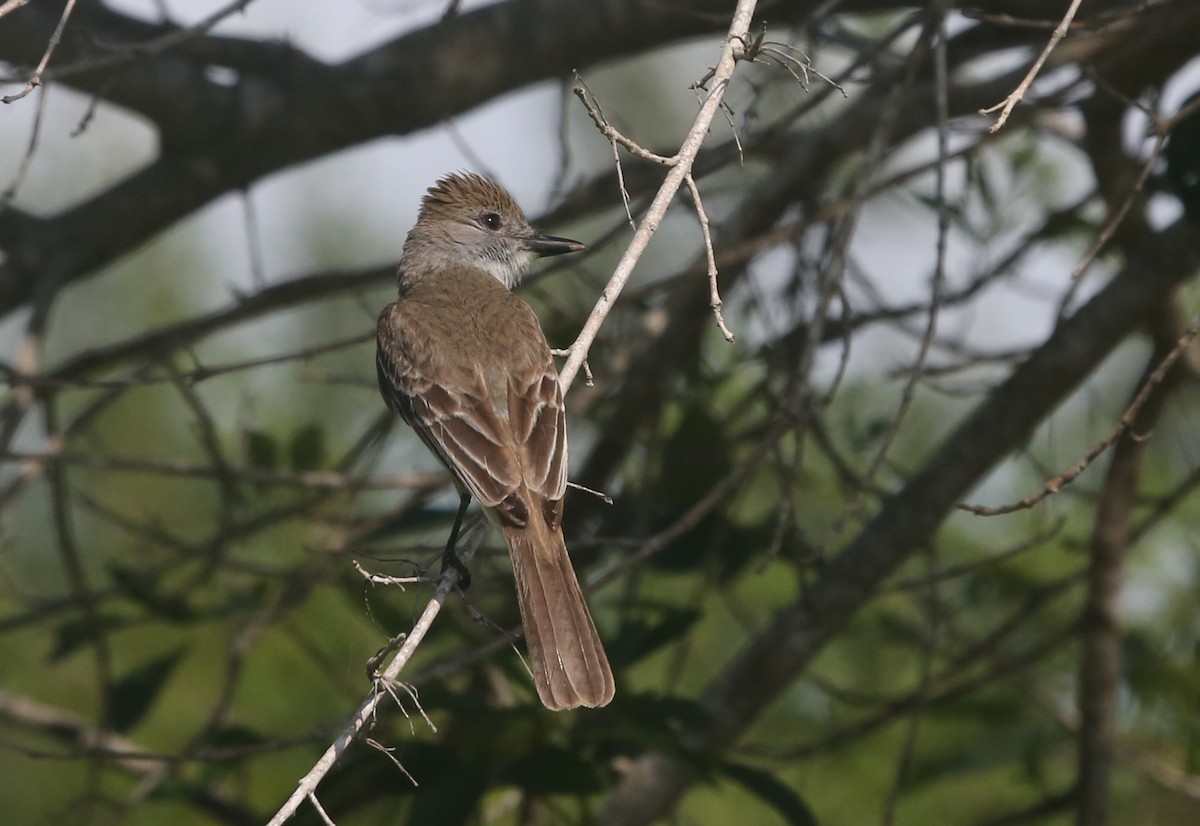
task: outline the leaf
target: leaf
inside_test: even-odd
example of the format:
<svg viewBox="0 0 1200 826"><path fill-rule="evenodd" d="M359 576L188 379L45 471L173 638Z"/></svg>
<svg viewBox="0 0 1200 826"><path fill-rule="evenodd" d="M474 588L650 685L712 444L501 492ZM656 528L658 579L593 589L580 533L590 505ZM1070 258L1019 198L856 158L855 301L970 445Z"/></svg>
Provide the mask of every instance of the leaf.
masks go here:
<svg viewBox="0 0 1200 826"><path fill-rule="evenodd" d="M419 779L419 786L415 790L415 798L409 812L407 823L417 826L436 823L440 826L454 826L471 822L479 802L488 789L488 766L477 759L455 760L442 764L441 770L431 775L415 762L398 754L398 758L412 776Z"/></svg>
<svg viewBox="0 0 1200 826"><path fill-rule="evenodd" d="M126 732L133 728L144 716L156 699L183 655L183 648L152 660L134 669L112 686L105 715L106 725L117 732Z"/></svg>
<svg viewBox="0 0 1200 826"><path fill-rule="evenodd" d="M317 424L309 424L298 429L291 439L289 446L290 465L292 470L298 472L312 471L320 468L323 464L325 456L324 431Z"/></svg>
<svg viewBox="0 0 1200 826"><path fill-rule="evenodd" d="M607 646L610 659L615 665L623 667L633 664L683 636L700 617L700 612L696 610L663 607L640 617L634 614L623 623L618 637Z"/></svg>
<svg viewBox="0 0 1200 826"><path fill-rule="evenodd" d="M228 725L217 729L204 739L207 746L217 748L234 748L250 746L257 746L267 742L267 738L250 727L242 725Z"/></svg>
<svg viewBox="0 0 1200 826"><path fill-rule="evenodd" d="M710 776L717 764L713 754L688 748L680 741L679 732L700 728L712 724L711 718L697 701L684 697L620 691L615 702L619 710L622 727L613 731L614 735L622 737L645 748L661 750L674 759L703 776Z"/></svg>
<svg viewBox="0 0 1200 826"><path fill-rule="evenodd" d="M277 465L277 458L278 450L275 440L265 432L257 429L245 429L243 433L244 447L246 459L250 466L259 470L274 470Z"/></svg>
<svg viewBox="0 0 1200 826"><path fill-rule="evenodd" d="M448 535L449 527L452 523L457 507L448 508L429 506L402 512L365 533L360 539L363 544L385 540L399 544L414 544L419 536L431 530L444 531L443 536Z"/></svg>
<svg viewBox="0 0 1200 826"><path fill-rule="evenodd" d="M497 769L497 780L520 787L530 793L537 795L560 794L582 795L595 793L602 790L604 786L594 766L575 751L555 746L543 746L501 764Z"/></svg>
<svg viewBox="0 0 1200 826"><path fill-rule="evenodd" d="M123 594L151 612L173 622L184 622L193 618L194 613L189 603L179 594L164 593L159 590L161 579L155 574L133 566L125 565L113 562L108 567L111 576Z"/></svg>
<svg viewBox="0 0 1200 826"><path fill-rule="evenodd" d="M101 614L96 623L85 617L64 621L55 627L55 643L48 655L48 662L58 662L94 640L98 633L104 633L124 625L127 621Z"/></svg>
<svg viewBox="0 0 1200 826"><path fill-rule="evenodd" d="M737 782L781 814L787 823L797 826L817 826L817 820L809 807L792 789L768 772L744 764L726 763L721 766L722 773Z"/></svg>

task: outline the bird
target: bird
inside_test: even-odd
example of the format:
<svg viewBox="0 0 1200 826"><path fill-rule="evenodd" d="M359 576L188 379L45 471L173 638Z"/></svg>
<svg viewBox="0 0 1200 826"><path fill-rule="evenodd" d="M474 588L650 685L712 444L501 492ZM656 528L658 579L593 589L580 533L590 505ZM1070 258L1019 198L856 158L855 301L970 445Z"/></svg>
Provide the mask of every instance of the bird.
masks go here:
<svg viewBox="0 0 1200 826"><path fill-rule="evenodd" d="M511 195L491 179L471 172L444 175L425 192L415 224L406 237L397 269L398 299L382 310L377 327L377 379L384 402L407 423L452 475L461 500L442 561L466 573L453 551L463 516L472 496L503 536L512 566L534 683L541 703L551 710L606 706L616 689L609 662L571 563L562 530L563 498L567 484L568 454L564 401L553 358L535 311L511 290L537 258L582 251L585 244L535 231Z"/></svg>

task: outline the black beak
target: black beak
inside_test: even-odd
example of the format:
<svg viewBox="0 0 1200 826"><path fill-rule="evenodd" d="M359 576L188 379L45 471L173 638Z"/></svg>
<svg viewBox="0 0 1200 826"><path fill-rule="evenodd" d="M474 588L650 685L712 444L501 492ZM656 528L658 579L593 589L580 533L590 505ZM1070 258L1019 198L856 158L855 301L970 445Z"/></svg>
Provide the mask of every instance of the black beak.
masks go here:
<svg viewBox="0 0 1200 826"><path fill-rule="evenodd" d="M526 249L540 257L548 257L585 250L587 246L582 243L569 239L542 234L536 234L523 240L523 244Z"/></svg>

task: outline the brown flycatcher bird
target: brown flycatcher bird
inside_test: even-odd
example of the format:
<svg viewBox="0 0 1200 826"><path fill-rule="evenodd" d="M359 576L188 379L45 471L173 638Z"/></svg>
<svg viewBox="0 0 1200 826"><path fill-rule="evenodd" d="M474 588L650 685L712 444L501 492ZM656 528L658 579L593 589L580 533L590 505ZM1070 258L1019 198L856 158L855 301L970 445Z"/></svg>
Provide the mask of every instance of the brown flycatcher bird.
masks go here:
<svg viewBox="0 0 1200 826"><path fill-rule="evenodd" d="M615 694L612 672L568 555L561 527L567 472L567 446L563 399L555 365L534 310L510 290L536 258L583 250L581 243L536 232L509 194L491 180L474 174L451 174L440 179L424 196L416 224L407 236L398 268L399 299L382 310L377 329L377 371L380 390L387 405L404 419L452 474L461 497L443 563L461 568L453 551L463 515L472 495L503 534L512 565L534 682L543 705L553 710L607 705Z"/></svg>

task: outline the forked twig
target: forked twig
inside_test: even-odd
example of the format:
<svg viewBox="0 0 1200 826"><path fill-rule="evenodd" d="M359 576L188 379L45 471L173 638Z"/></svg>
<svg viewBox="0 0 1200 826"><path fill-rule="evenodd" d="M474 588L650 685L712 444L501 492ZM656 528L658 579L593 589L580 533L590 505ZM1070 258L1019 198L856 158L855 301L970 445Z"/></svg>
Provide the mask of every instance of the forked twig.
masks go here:
<svg viewBox="0 0 1200 826"><path fill-rule="evenodd" d="M1000 114L987 131L995 133L1004 126L1016 105L1022 100L1053 50L1066 34L1082 0L1073 0L1065 15L1052 33L1049 40L1028 72L1011 94L998 104L979 110L979 114L990 114L999 110Z"/></svg>
<svg viewBox="0 0 1200 826"><path fill-rule="evenodd" d="M68 0L62 12L40 61L24 87L21 91L14 94L0 97L0 102L8 104L21 100L42 84L43 75L53 53L60 42L68 20L74 8L76 0ZM12 10L7 5L0 11L5 12Z"/></svg>
<svg viewBox="0 0 1200 826"><path fill-rule="evenodd" d="M560 374L560 383L565 394L569 390L611 308L628 282L632 272L664 218L667 210L679 189L690 175L693 164L720 107L737 62L741 44L748 36L748 30L756 5L756 0L739 0L727 35L723 42L720 57L710 76L715 82L700 108L678 152L670 160L670 169L629 244L576 339L570 348L571 353Z"/></svg>
<svg viewBox="0 0 1200 826"><path fill-rule="evenodd" d="M995 507L960 503L957 508L981 516L1003 515L1030 508L1072 483L1092 462L1113 445L1132 427L1139 412L1157 386L1162 382L1173 365L1185 352L1200 333L1200 318L1196 318L1159 365L1147 379L1115 427L1102 439L1094 445L1074 464L1060 474L1046 481L1041 489L1015 502ZM1132 434L1132 438L1144 438L1143 434Z"/></svg>

